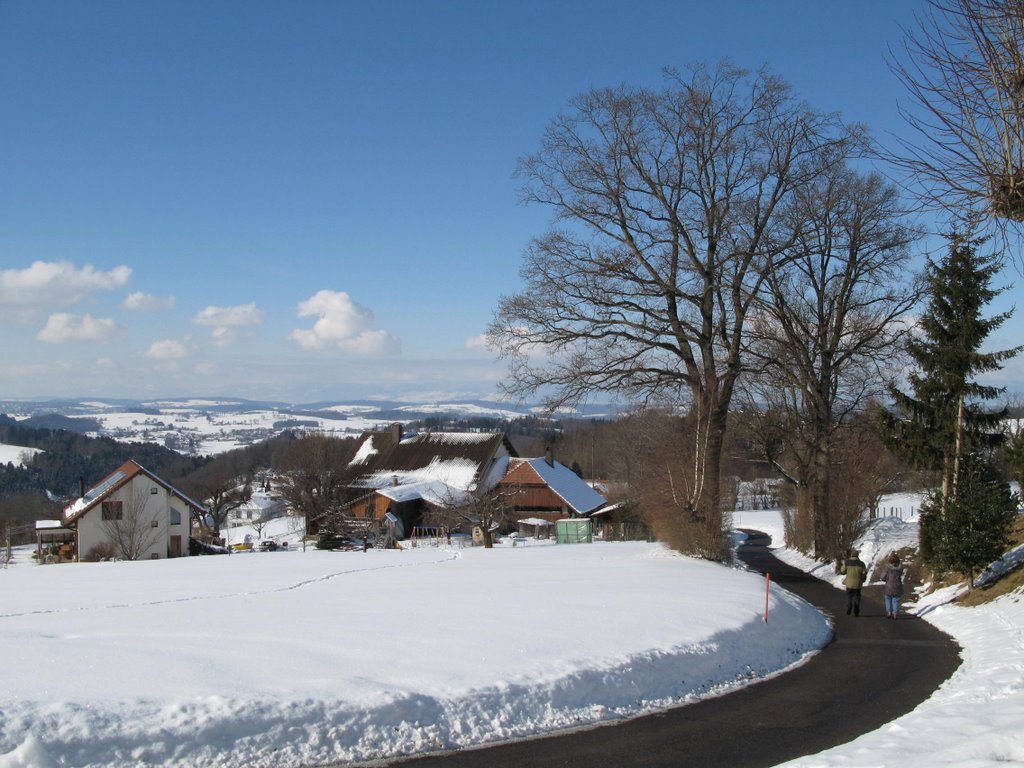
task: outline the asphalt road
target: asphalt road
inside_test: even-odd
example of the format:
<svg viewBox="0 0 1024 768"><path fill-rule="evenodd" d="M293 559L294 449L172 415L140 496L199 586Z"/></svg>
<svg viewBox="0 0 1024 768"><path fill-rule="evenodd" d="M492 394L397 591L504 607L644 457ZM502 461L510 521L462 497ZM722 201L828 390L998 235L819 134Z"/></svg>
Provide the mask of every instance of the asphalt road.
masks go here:
<svg viewBox="0 0 1024 768"><path fill-rule="evenodd" d="M956 670L960 663L958 645L925 621L903 615L896 622L886 618L880 588L865 589L860 618L845 615L845 593L774 558L767 548L769 537L759 534L740 550L740 557L754 569L771 572L773 581L812 603L834 619L835 640L805 664L785 674L715 698L615 724L479 748L376 763L411 768L523 768L565 766L584 768L620 768L631 766L762 768L839 745L878 728L916 707Z"/></svg>

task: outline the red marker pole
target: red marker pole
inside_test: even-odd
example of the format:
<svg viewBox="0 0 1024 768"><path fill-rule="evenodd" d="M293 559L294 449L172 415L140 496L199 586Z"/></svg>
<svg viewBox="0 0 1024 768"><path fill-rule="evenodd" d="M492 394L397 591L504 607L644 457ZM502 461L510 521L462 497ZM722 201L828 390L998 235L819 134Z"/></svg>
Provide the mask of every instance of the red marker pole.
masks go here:
<svg viewBox="0 0 1024 768"><path fill-rule="evenodd" d="M765 599L764 620L766 624L768 622L769 608L769 594L770 584L771 580L770 573L766 573L766 590Z"/></svg>

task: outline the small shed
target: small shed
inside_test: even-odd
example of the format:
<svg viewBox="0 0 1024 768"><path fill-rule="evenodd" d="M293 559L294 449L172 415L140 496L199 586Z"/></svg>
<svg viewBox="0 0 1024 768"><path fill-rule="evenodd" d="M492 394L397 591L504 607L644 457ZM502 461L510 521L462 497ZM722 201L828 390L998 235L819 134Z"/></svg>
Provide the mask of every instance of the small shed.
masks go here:
<svg viewBox="0 0 1024 768"><path fill-rule="evenodd" d="M524 518L517 521L518 531L521 536L528 537L532 537L536 539L549 539L551 536L551 531L553 527L553 523L543 518Z"/></svg>
<svg viewBox="0 0 1024 768"><path fill-rule="evenodd" d="M592 543L592 528L590 519L562 519L556 521L556 540L558 544Z"/></svg>
<svg viewBox="0 0 1024 768"><path fill-rule="evenodd" d="M58 562L73 559L75 552L76 532L72 529L65 527L60 520L36 520L35 527L37 548L36 552L37 562L44 563L49 558L49 562Z"/></svg>

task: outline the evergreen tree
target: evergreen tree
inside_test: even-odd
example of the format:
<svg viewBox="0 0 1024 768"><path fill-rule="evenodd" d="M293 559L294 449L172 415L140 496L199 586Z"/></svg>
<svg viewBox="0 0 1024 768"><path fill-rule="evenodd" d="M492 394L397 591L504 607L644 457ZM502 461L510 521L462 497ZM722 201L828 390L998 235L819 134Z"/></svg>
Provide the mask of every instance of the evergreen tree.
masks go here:
<svg viewBox="0 0 1024 768"><path fill-rule="evenodd" d="M929 562L940 571L955 570L967 575L969 585L973 584L975 574L1002 555L1009 544L1009 530L1015 515L1016 500L1010 491L1008 483L999 479L988 462L969 456L963 461L956 494L943 505L940 497L934 496L922 508L922 522L929 519L933 523L923 527L930 555Z"/></svg>
<svg viewBox="0 0 1024 768"><path fill-rule="evenodd" d="M974 376L1000 369L1002 362L1016 355L1022 347L996 352L980 352L987 337L1010 317L1010 311L988 318L982 317L983 308L1003 290L991 287L991 280L1003 266L999 257L978 253L986 239L971 239L955 233L949 236L951 246L948 255L939 263L930 262L926 283L929 304L920 321L921 333L908 341L908 353L918 368L908 376L912 394L890 389L898 412L884 414L883 421L890 444L899 455L917 468L941 472L942 498L948 498L955 487L958 460L969 452L995 447L1002 437L997 427L1006 410L986 410L984 402L996 398L1004 390L976 383Z"/></svg>
<svg viewBox="0 0 1024 768"><path fill-rule="evenodd" d="M883 434L895 452L917 468L940 473L940 490L921 512L921 545L923 558L935 567L976 567L975 556L952 554L955 537L991 536L993 541L1001 540L999 530L981 531L986 526L1002 526L1002 518L981 507L1003 497L991 470L992 450L1004 439L998 425L1006 410L986 410L984 402L996 398L1004 390L976 383L975 376L1000 369L1001 363L1017 354L1022 347L996 352L980 352L987 337L1010 317L1010 311L986 319L982 314L985 306L1003 291L990 286L1003 264L999 256L980 254L985 238L972 239L953 232L948 255L939 263L930 262L926 281L928 308L920 320L921 334L908 341L908 352L918 368L908 376L912 394L891 388L897 411L883 414ZM967 477L968 490L960 498L958 485ZM977 505L977 518L972 522L968 519ZM970 551L985 549L971 544Z"/></svg>

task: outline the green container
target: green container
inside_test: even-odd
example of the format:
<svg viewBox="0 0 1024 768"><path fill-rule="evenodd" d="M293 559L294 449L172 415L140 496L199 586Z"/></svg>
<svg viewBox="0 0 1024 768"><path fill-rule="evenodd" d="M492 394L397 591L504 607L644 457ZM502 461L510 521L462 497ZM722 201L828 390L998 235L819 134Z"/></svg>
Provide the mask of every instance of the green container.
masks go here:
<svg viewBox="0 0 1024 768"><path fill-rule="evenodd" d="M556 521L556 540L558 544L592 543L592 528L590 519L565 519Z"/></svg>

